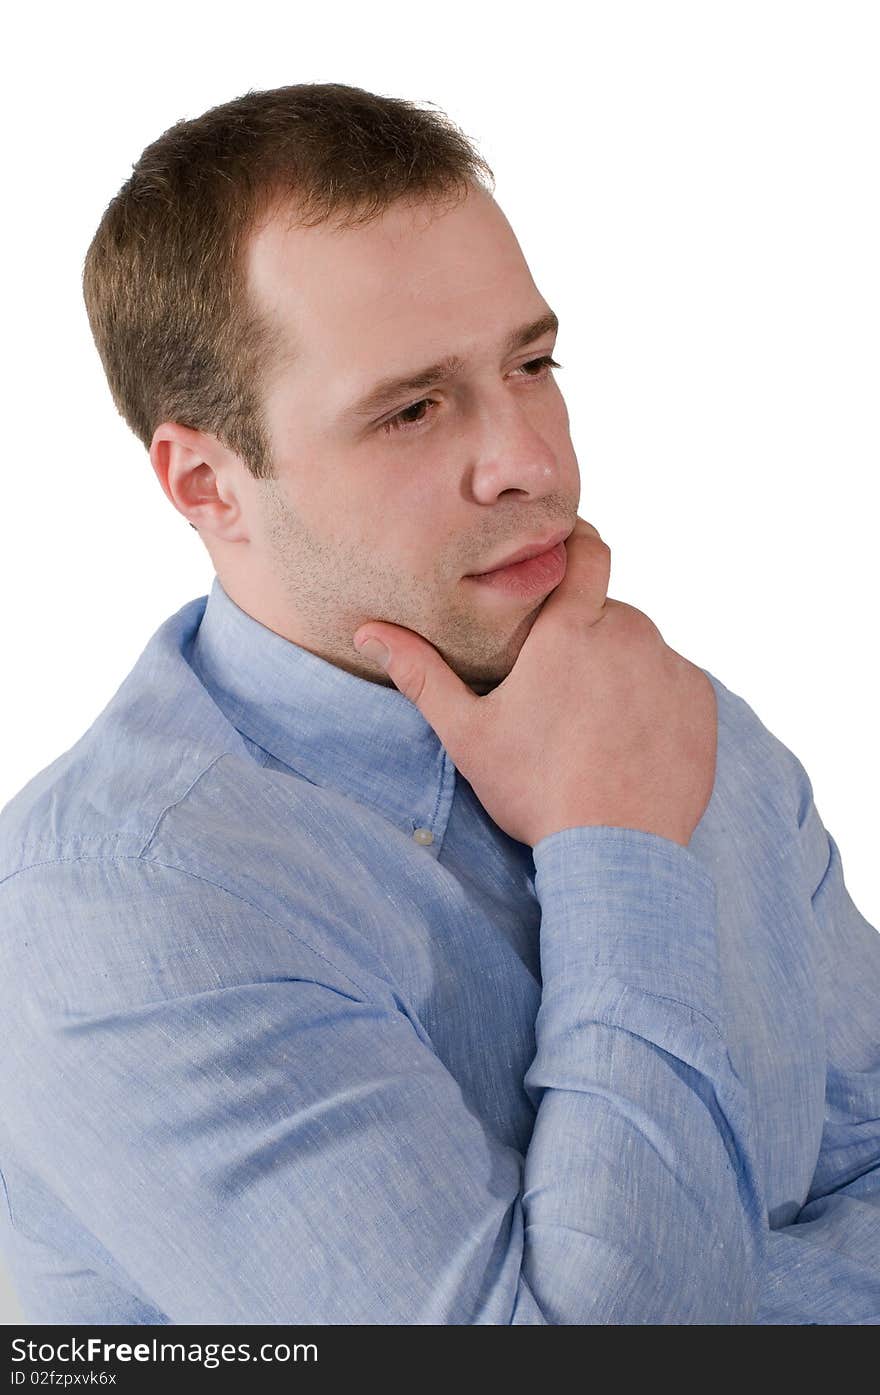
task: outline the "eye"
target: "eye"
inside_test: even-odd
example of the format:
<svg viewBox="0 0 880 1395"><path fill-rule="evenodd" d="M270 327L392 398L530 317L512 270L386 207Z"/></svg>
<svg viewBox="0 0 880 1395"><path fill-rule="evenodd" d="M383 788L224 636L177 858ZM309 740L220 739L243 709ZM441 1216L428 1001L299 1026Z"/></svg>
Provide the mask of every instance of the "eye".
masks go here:
<svg viewBox="0 0 880 1395"><path fill-rule="evenodd" d="M549 355L545 355L522 365L521 368L527 368L536 367L540 370L562 367L562 365L558 363ZM526 375L531 377L546 376L543 371L536 374L532 374Z"/></svg>
<svg viewBox="0 0 880 1395"><path fill-rule="evenodd" d="M409 405L381 424L381 430L388 435L396 433L419 430L428 420L430 415L427 411L413 418L409 415L422 409L438 405L433 398L424 398ZM524 373L526 379L532 381L541 381L549 378L551 368L563 367L549 355L544 355L521 365L515 372L521 373L525 370L534 369L538 371Z"/></svg>

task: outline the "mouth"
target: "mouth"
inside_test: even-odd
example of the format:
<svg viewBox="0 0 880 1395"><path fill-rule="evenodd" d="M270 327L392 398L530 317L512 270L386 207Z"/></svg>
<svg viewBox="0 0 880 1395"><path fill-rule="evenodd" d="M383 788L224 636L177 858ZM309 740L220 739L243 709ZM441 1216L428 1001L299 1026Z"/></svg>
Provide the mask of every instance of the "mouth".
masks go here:
<svg viewBox="0 0 880 1395"><path fill-rule="evenodd" d="M506 562L486 572L473 574L466 577L484 597L494 596L493 604L531 605L537 597L548 594L557 587L565 576L568 558L564 540L572 530L556 535L558 542L548 547L547 542L529 545L512 555L520 560Z"/></svg>
<svg viewBox="0 0 880 1395"><path fill-rule="evenodd" d="M537 540L527 544L498 561L490 568L480 572L466 574L472 577L484 577L522 562L530 560L550 552L567 538L573 532L573 527L564 527L555 531L546 538Z"/></svg>

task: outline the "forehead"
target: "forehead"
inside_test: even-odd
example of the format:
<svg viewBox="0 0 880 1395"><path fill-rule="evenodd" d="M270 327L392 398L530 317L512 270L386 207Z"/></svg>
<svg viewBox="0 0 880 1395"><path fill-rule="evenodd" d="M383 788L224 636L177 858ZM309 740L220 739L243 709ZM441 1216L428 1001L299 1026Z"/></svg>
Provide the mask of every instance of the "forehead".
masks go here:
<svg viewBox="0 0 880 1395"><path fill-rule="evenodd" d="M293 359L342 371L345 362L368 360L381 350L384 359L406 357L409 348L420 355L466 350L469 339L487 335L491 343L541 303L514 233L492 196L476 188L456 204L394 204L378 218L361 227L338 229L331 225L297 228L290 213L279 211L255 230L248 244L246 262L249 292L259 307L280 327Z"/></svg>

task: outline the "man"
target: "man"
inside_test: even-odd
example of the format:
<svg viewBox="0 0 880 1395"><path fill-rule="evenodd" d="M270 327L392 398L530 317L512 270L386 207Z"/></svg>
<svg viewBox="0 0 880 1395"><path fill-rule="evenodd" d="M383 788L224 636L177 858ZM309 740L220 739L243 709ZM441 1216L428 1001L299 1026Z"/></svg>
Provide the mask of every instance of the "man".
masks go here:
<svg viewBox="0 0 880 1395"><path fill-rule="evenodd" d="M837 845L821 824L805 769L738 695L668 647L648 616L607 596L609 548L579 513L579 473L552 359L556 325L467 140L440 115L340 84L253 93L171 128L146 150L103 218L85 260L85 302L115 403L146 447L163 491L204 542L216 573L211 591L169 617L92 727L3 810L3 1011L9 1033L0 1142L7 1201L6 1254L26 1314L33 1322L354 1324L865 1323L880 1321L880 940L847 896ZM387 670L355 640L384 640Z"/></svg>

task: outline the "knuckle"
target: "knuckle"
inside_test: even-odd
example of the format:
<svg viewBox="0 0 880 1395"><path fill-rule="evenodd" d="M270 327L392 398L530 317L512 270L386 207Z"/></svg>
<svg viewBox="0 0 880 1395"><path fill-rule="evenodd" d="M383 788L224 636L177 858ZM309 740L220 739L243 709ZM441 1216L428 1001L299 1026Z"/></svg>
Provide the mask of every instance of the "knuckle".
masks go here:
<svg viewBox="0 0 880 1395"><path fill-rule="evenodd" d="M646 636L654 636L659 635L659 631L653 620L643 611L635 607L631 607L632 611L632 622L637 630Z"/></svg>

